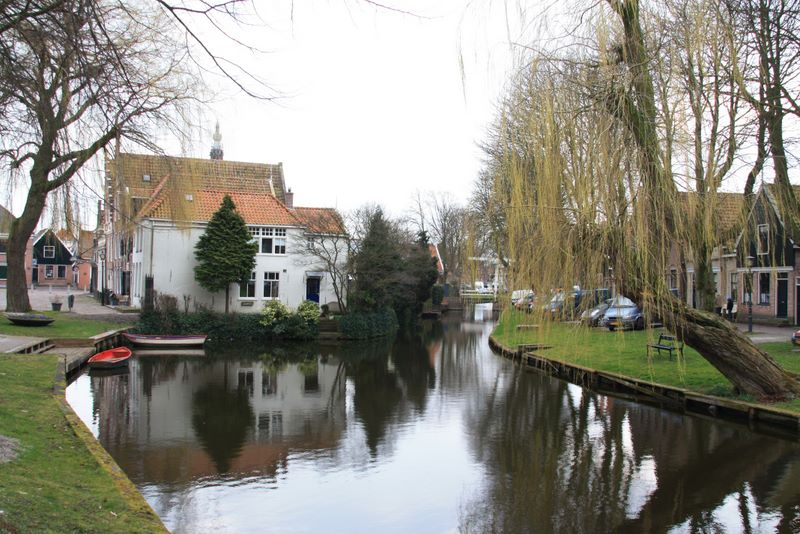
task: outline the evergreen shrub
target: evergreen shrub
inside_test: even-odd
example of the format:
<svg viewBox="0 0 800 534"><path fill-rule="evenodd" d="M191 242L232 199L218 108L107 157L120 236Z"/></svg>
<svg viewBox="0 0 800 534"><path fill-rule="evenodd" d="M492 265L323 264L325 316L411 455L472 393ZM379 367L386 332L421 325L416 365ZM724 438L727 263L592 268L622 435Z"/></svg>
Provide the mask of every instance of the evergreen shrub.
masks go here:
<svg viewBox="0 0 800 534"><path fill-rule="evenodd" d="M398 329L398 321L395 312L391 309L383 309L385 310L374 312L352 312L342 316L339 320L339 331L345 338L352 339L366 339L393 334Z"/></svg>
<svg viewBox="0 0 800 534"><path fill-rule="evenodd" d="M432 286L432 291L431 296L433 305L437 306L441 304L443 300L444 296L444 289L442 285L436 285Z"/></svg>

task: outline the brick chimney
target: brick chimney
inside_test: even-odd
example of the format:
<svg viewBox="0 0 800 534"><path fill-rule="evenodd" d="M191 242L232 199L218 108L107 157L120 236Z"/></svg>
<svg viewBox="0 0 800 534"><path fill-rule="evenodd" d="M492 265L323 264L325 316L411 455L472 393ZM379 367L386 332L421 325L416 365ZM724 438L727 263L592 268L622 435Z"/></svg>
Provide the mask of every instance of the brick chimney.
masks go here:
<svg viewBox="0 0 800 534"><path fill-rule="evenodd" d="M285 193L285 204L287 208L292 209L293 209L293 197L294 195L290 187L290 189Z"/></svg>

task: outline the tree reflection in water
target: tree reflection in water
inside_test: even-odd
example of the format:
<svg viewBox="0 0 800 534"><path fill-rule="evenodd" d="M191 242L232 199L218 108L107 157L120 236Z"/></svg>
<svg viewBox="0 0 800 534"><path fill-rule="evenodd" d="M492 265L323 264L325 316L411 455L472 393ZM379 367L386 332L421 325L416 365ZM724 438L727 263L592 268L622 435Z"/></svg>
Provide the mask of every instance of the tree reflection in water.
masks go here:
<svg viewBox="0 0 800 534"><path fill-rule="evenodd" d="M671 525L690 531L718 531L733 522L745 531L759 523L759 512L789 503L781 509L779 531L797 532L800 491L796 472L800 458L796 443L755 434L743 429L645 407L601 395L515 367L509 376L498 376L469 417L475 453L489 472L484 488L462 505L459 529L463 532L662 532ZM775 482L788 477L795 487L790 495L777 496ZM733 517L722 510L732 498L737 504Z"/></svg>
<svg viewBox="0 0 800 534"><path fill-rule="evenodd" d="M368 511L379 508L398 521L394 531L547 532L800 531L800 445L710 420L684 416L600 395L519 367L489 352L487 339L492 323L446 318L440 322L422 322L414 334L395 340L325 347L231 349L202 359L134 360L128 376L91 379L100 440L173 530L201 532L231 518L244 531L258 532L267 523L276 530L291 531L298 526L297 494L314 502L316 513L303 516L303 527L313 531L386 531ZM223 502L227 515L222 519L208 503Z"/></svg>
<svg viewBox="0 0 800 534"><path fill-rule="evenodd" d="M200 443L212 459L219 474L228 472L232 461L241 451L250 428L253 424L254 417L246 387L240 387L230 391L226 386L227 380L223 384L210 383L195 392L192 401L192 425Z"/></svg>

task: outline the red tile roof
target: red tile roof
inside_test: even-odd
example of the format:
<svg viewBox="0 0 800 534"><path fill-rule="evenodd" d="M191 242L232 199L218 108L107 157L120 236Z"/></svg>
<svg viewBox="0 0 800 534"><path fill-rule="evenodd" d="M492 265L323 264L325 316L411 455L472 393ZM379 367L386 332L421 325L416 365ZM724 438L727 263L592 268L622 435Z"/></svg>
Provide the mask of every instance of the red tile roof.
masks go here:
<svg viewBox="0 0 800 534"><path fill-rule="evenodd" d="M347 234L340 214L335 209L329 208L320 208L296 207L293 211L295 215L310 232L320 234L325 234L340 235Z"/></svg>
<svg viewBox="0 0 800 534"><path fill-rule="evenodd" d="M163 190L139 212L138 217L171 220L175 218L173 214L178 213L183 215L179 218L184 221L201 222L207 222L219 208L225 195L229 195L235 204L237 212L241 215L247 224L260 225L301 226L300 222L280 201L270 194L259 193L230 192L211 190L200 190L190 194L185 193L181 196L172 195Z"/></svg>

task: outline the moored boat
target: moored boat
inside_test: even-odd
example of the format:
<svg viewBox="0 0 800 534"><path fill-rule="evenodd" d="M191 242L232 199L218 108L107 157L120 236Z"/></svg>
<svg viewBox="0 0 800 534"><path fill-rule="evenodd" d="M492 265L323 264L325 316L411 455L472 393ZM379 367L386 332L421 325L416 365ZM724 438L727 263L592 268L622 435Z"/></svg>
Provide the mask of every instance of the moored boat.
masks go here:
<svg viewBox="0 0 800 534"><path fill-rule="evenodd" d="M206 334L196 335L150 335L123 333L124 337L135 347L159 348L168 348L191 347L202 346L207 338Z"/></svg>
<svg viewBox="0 0 800 534"><path fill-rule="evenodd" d="M110 369L127 365L132 353L130 349L126 347L119 347L103 351L91 357L87 362L89 367L93 369Z"/></svg>
<svg viewBox="0 0 800 534"><path fill-rule="evenodd" d="M14 324L20 326L45 326L55 321L55 318L42 314L26 313L10 312L6 312L5 317Z"/></svg>

